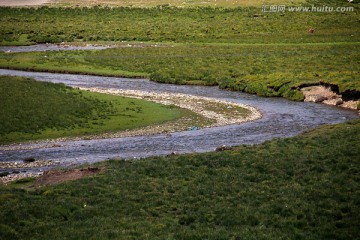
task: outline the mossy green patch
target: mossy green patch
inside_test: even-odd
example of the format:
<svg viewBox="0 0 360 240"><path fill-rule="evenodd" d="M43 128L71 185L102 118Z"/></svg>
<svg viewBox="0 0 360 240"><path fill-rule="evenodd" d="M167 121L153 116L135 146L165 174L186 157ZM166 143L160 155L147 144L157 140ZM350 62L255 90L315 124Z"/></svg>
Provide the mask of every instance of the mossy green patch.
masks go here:
<svg viewBox="0 0 360 240"><path fill-rule="evenodd" d="M142 100L76 90L61 84L56 84L44 82L38 82L31 79L26 79L17 77L1 76L0 81L0 143L6 143L37 139L42 139L69 136L75 136L133 129L176 119L181 116L180 110L172 106L166 106Z"/></svg>

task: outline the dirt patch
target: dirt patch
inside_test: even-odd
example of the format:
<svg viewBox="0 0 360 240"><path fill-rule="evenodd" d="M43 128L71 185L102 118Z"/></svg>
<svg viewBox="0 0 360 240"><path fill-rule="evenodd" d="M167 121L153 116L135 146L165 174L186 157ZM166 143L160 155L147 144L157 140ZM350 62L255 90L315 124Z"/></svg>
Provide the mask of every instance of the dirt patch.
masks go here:
<svg viewBox="0 0 360 240"><path fill-rule="evenodd" d="M51 0L1 0L0 2L0 6L37 6L47 4L51 2Z"/></svg>
<svg viewBox="0 0 360 240"><path fill-rule="evenodd" d="M50 171L44 172L44 174L37 179L36 184L37 185L52 185L60 183L67 181L71 181L90 176L94 175L102 171L103 170L99 168L87 167L89 168L75 169L68 170L62 171Z"/></svg>

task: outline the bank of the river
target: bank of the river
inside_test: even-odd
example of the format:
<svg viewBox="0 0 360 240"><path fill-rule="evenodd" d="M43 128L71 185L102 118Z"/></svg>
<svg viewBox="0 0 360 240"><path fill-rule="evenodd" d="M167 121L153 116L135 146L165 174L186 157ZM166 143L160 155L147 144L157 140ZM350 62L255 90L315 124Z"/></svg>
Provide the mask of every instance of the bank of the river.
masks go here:
<svg viewBox="0 0 360 240"><path fill-rule="evenodd" d="M149 99L156 98L157 93L172 94L176 96L188 95L195 96L195 108L206 106L205 110L209 110L207 105L213 108L214 104L206 104L196 99L209 98L232 103L238 103L254 107L261 112L262 118L248 122L194 130L175 132L171 133L162 129L160 134L152 134L143 136L141 131L138 136L106 136L100 139L70 139L60 142L51 141L22 144L16 147L0 150L0 162L8 163L13 162L20 162L32 156L39 163L50 160L59 164L51 167L64 166L71 166L117 158L129 159L171 154L213 151L220 146L232 146L246 144L257 144L274 138L291 137L309 129L315 128L321 125L338 123L350 120L358 117L355 111L319 104L289 101L281 98L263 98L238 92L225 91L215 87L188 86L156 83L143 79L129 79L80 75L27 72L8 70L0 70L1 74L31 77L39 81L60 82L70 86L91 89L110 89L114 93L126 92L128 94L140 93ZM50 169L42 166L31 169L16 169L38 173ZM237 108L231 105L231 108L223 107L214 107L220 110L226 109L227 115ZM239 112L239 117L243 120L244 116ZM167 102L168 95L162 95ZM155 128L149 130L154 131Z"/></svg>
<svg viewBox="0 0 360 240"><path fill-rule="evenodd" d="M131 130L122 131L74 137L65 137L48 140L44 140L32 141L32 143L44 143L42 142L52 143L51 147L56 147L58 143L72 141L103 139L120 138L161 134L166 134L171 137L171 133L179 131L196 130L203 128L209 128L243 123L256 120L262 116L259 110L249 105L212 98L179 93L153 92L149 91L131 90L108 89L102 88L88 88L80 87L81 90L126 97L142 99L148 101L159 103L165 105L173 105L188 110L194 114L187 114L175 120L165 122L161 124L151 125L144 127ZM26 150L40 148L45 148L40 146L19 143L0 146L0 151L17 150ZM14 167L10 163L9 168Z"/></svg>

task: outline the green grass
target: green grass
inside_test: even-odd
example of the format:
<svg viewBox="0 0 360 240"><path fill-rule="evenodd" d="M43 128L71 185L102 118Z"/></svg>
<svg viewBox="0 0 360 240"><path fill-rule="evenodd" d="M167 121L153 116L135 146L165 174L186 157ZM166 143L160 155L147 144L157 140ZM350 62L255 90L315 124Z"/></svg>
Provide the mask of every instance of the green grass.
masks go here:
<svg viewBox="0 0 360 240"><path fill-rule="evenodd" d="M257 146L241 146L229 151L214 153L181 155L128 161L114 160L95 165L106 170L97 176L52 186L34 188L29 181L0 186L0 235L2 239L258 239L357 239L360 233L358 227L360 212L359 206L360 192L359 178L360 121L324 127L293 138L273 140Z"/></svg>
<svg viewBox="0 0 360 240"><path fill-rule="evenodd" d="M261 7L243 8L174 8L170 7L160 8L105 8L101 7L85 8L49 8L45 7L39 8L0 8L0 45L17 44L21 42L32 43L84 42L109 41L167 42L188 43L200 42L225 43L307 43L330 42L360 42L358 14L359 4L348 4L344 0L344 4L332 3L331 6L352 6L356 9L352 12L340 13L336 12L330 13L306 13L296 12L274 13L263 13ZM308 34L308 28L316 28L315 34Z"/></svg>
<svg viewBox="0 0 360 240"><path fill-rule="evenodd" d="M36 43L71 42L78 44L89 42L120 45L120 48L98 51L22 53L0 53L0 67L36 71L79 73L108 76L143 77L160 82L183 84L218 85L223 88L266 96L284 97L295 100L303 100L298 88L304 84L330 83L338 86L340 93L359 91L359 64L360 22L357 15L359 8L358 4L350 4L333 1L309 1L306 5L354 6L354 12L340 13L303 13L299 12L271 13L261 13L261 7L239 8L175 8L171 7L135 8L108 8L104 7L84 8L32 8L22 9L0 8L0 44ZM136 43L139 47L127 47L128 43ZM313 35L307 31L312 27L316 29Z"/></svg>
<svg viewBox="0 0 360 240"><path fill-rule="evenodd" d="M56 0L51 3L52 6L93 6L97 5L106 6L111 6L134 7L142 7L140 8L148 7L152 7L160 5L167 6L167 5L181 7L195 7L199 6L224 7L235 7L262 6L262 4L297 4L304 3L306 0L269 0L265 1L261 0L223 0L210 0L206 1L200 0L186 0L188 1L180 0L118 0L99 0L95 1L91 0L79 0L75 2L68 0Z"/></svg>
<svg viewBox="0 0 360 240"><path fill-rule="evenodd" d="M357 15L359 8L358 4L341 3L330 1L308 1L306 5L354 6L354 12L338 13L306 13L296 12L274 13L262 13L261 7L223 8L176 8L172 7L132 8L123 7L119 8L95 7L91 8L28 8L24 9L0 8L0 44L41 43L72 42L76 44L90 42L119 45L121 48L99 51L54 52L30 53L0 53L0 67L25 70L79 73L108 76L145 77L160 82L183 84L218 85L223 88L266 96L278 96L296 100L304 99L298 88L304 84L316 84L323 82L338 85L340 94L359 90L359 64L360 22ZM126 47L128 43L136 43L139 47ZM315 28L315 34L308 33L308 28Z"/></svg>
<svg viewBox="0 0 360 240"><path fill-rule="evenodd" d="M141 100L76 90L61 84L46 83L23 78L6 76L0 76L0 144L30 140L54 138L68 136L77 136L127 130L161 123L179 118L182 113L180 109L170 106L166 106Z"/></svg>
<svg viewBox="0 0 360 240"><path fill-rule="evenodd" d="M6 53L0 54L0 67L39 71L46 71L80 73L115 76L136 77L148 77L154 81L166 83L185 84L218 85L222 88L246 92L266 96L284 97L295 100L302 100L303 96L299 91L299 86L324 82L338 86L341 93L352 90L360 91L360 81L357 81L360 71L359 65L360 55L358 51L360 43L323 43L321 44L179 44L172 45L168 44L157 47L147 47L121 48L92 51L72 51L25 53Z"/></svg>

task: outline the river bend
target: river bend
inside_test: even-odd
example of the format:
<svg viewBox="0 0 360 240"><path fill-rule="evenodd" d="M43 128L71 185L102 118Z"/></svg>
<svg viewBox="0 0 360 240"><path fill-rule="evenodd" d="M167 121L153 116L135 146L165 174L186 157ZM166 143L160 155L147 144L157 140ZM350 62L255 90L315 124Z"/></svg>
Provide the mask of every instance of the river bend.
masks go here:
<svg viewBox="0 0 360 240"><path fill-rule="evenodd" d="M30 72L0 69L0 74L30 77L40 81L47 81L57 83L63 83L69 86L78 87L94 87L114 89L135 90L183 93L199 96L210 97L250 105L261 111L263 117L255 121L241 124L210 128L206 128L195 131L187 131L172 133L170 137L165 134L146 136L92 140L69 141L56 144L48 142L33 144L21 144L24 148L28 147L32 149L18 150L0 150L0 162L12 162L21 161L25 158L32 157L40 161L54 160L63 166L77 165L84 163L91 163L114 158L139 158L176 153L186 153L214 151L219 146L225 145L230 146L246 144L258 144L276 138L291 137L307 130L326 124L334 124L344 122L358 117L356 111L320 104L288 101L282 98L265 98L243 93L222 90L217 87L185 86L155 83L145 79L132 79L109 77L102 77L83 75L61 74ZM31 171L45 170L45 168L35 168Z"/></svg>

